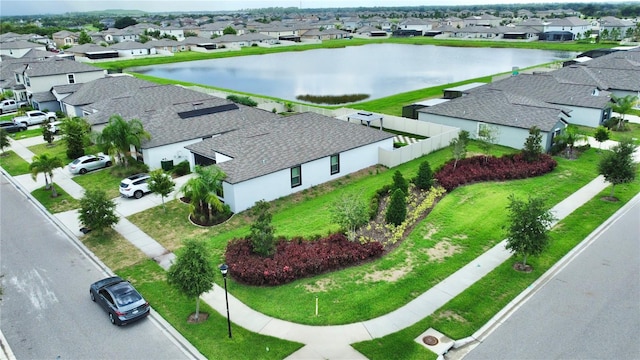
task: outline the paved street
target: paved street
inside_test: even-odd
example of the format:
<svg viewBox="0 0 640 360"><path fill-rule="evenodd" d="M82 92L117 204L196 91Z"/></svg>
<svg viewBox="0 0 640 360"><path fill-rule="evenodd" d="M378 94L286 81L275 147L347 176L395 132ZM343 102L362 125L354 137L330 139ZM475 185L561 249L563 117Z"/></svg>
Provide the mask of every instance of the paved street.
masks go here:
<svg viewBox="0 0 640 360"><path fill-rule="evenodd" d="M174 338L173 329L164 329L164 321L154 316L124 327L113 327L104 311L90 300L88 292L90 283L107 275L88 254L82 251L25 196L0 174L0 258L3 292L0 308L0 328L17 359L73 359L106 358L119 359L127 358L146 359L184 359L193 358Z"/></svg>
<svg viewBox="0 0 640 360"><path fill-rule="evenodd" d="M640 279L638 275L640 268L640 194L634 200L628 210L593 238L593 242L574 259L552 277L493 332L466 356L464 360L485 359L640 359L640 344L637 340L637 335L640 331Z"/></svg>

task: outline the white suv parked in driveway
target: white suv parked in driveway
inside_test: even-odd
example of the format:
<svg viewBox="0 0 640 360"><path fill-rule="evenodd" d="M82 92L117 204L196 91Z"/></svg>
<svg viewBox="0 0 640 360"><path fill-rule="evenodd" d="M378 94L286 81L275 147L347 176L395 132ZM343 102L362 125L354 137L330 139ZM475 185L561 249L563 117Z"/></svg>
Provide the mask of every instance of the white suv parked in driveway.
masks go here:
<svg viewBox="0 0 640 360"><path fill-rule="evenodd" d="M120 194L124 197L133 197L137 199L141 198L144 194L150 192L148 183L150 176L144 172L139 174L133 175L126 178L121 181L119 189Z"/></svg>

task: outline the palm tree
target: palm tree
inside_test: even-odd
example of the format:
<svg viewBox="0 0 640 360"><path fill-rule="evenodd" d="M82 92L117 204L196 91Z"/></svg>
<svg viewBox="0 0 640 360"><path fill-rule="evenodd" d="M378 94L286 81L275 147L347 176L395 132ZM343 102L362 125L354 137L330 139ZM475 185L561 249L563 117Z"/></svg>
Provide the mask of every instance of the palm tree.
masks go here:
<svg viewBox="0 0 640 360"><path fill-rule="evenodd" d="M1 128L0 129L0 148L2 152L3 156L5 152L5 148L10 146L11 144L9 139L9 135L7 131L5 129Z"/></svg>
<svg viewBox="0 0 640 360"><path fill-rule="evenodd" d="M205 167L195 166L195 172L198 176L189 179L180 189L184 196L190 200L191 212L193 217L204 224L209 224L213 213L223 211L223 205L217 194L222 192L222 181L227 175L215 165Z"/></svg>
<svg viewBox="0 0 640 360"><path fill-rule="evenodd" d="M574 145L578 142L586 139L585 135L581 133L578 127L574 125L570 125L565 128L563 132L556 137L556 141L558 141L567 144L567 157L572 159L573 155Z"/></svg>
<svg viewBox="0 0 640 360"><path fill-rule="evenodd" d="M150 139L150 134L145 131L140 120L134 119L128 121L117 115L113 115L101 133L97 134L96 138L96 142L105 148L111 154L115 157L118 162L123 162L124 166L128 168L128 157L131 152L131 145L139 148L142 142Z"/></svg>
<svg viewBox="0 0 640 360"><path fill-rule="evenodd" d="M33 179L36 180L39 173L43 173L45 178L45 189L52 189L52 197L58 197L53 181L53 170L63 167L64 165L61 159L56 156L51 157L46 153L42 153L44 154L34 156L31 163L29 167ZM49 184L49 179L51 181Z"/></svg>
<svg viewBox="0 0 640 360"><path fill-rule="evenodd" d="M614 95L611 96L614 101L614 105L612 105L612 110L621 115L617 124L617 130L620 130L624 125L625 115L629 113L633 109L635 105L638 101L638 96L628 95L624 97L617 97Z"/></svg>

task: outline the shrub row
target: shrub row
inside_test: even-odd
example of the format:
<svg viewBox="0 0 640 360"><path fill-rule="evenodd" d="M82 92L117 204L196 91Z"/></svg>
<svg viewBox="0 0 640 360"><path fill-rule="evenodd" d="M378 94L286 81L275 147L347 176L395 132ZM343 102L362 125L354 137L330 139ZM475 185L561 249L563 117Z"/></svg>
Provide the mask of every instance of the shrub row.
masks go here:
<svg viewBox="0 0 640 360"><path fill-rule="evenodd" d="M516 179L521 179L538 176L551 172L557 166L557 162L550 156L546 154L541 154L538 160L533 162L526 162L521 154L513 154L504 156L499 158L493 157L478 156L459 160L454 170L455 161L451 161L445 164L434 176L440 185L448 191L452 190L459 186L466 184L485 181L502 181Z"/></svg>
<svg viewBox="0 0 640 360"><path fill-rule="evenodd" d="M262 257L253 253L250 239L233 239L227 246L225 260L229 267L229 273L236 281L250 285L267 285L271 286L284 284L301 278L308 277L348 266L352 266L373 258L379 257L383 251L383 246L377 241L361 244L357 242L350 242L344 234L335 234L311 242L300 238L295 238L291 240L279 239L276 246L276 251L273 257Z"/></svg>

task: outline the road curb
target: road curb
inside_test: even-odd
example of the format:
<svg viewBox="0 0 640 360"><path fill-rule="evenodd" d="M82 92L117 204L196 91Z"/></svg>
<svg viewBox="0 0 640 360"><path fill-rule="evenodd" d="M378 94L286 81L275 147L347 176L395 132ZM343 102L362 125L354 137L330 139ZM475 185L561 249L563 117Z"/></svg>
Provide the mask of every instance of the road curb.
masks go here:
<svg viewBox="0 0 640 360"><path fill-rule="evenodd" d="M468 345L470 351L476 346L483 342L494 330L504 322L539 290L550 281L556 274L570 263L582 252L594 242L598 235L609 227L619 218L621 214L627 211L638 202L640 202L640 193L637 194L604 222L601 224L584 239L566 254L533 283L517 296L471 336L464 339L458 340L454 343L454 349L458 349Z"/></svg>

